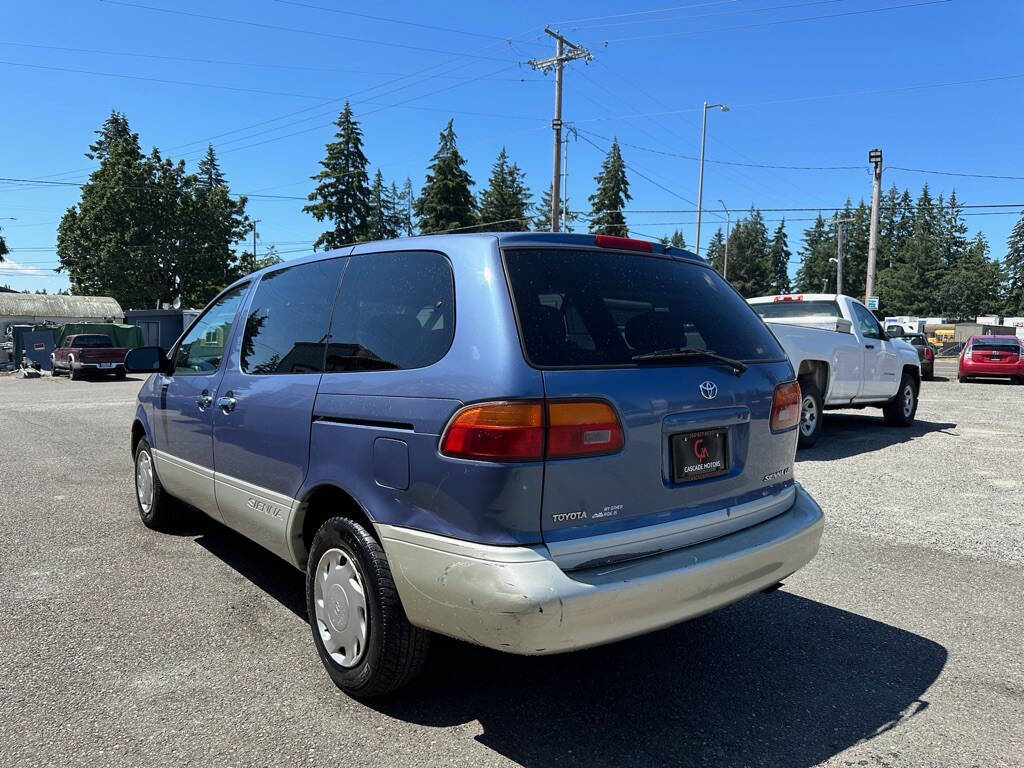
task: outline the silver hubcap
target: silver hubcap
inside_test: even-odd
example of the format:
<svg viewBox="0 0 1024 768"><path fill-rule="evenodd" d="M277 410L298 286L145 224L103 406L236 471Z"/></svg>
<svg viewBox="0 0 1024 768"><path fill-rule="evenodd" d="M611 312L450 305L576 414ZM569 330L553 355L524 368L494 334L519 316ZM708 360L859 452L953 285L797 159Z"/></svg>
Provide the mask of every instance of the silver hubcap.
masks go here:
<svg viewBox="0 0 1024 768"><path fill-rule="evenodd" d="M818 419L818 411L817 406L813 398L809 396L805 396L802 401L801 418L800 428L803 435L808 436L813 434L816 428Z"/></svg>
<svg viewBox="0 0 1024 768"><path fill-rule="evenodd" d="M341 548L331 548L323 554L316 567L314 586L314 607L319 635L329 655L340 666L351 667L358 663L365 652L367 633L367 616L364 581L354 558Z"/></svg>
<svg viewBox="0 0 1024 768"><path fill-rule="evenodd" d="M137 457L136 466L136 486L139 503L143 512L148 514L151 510L153 505L154 479L152 460L147 451L141 451Z"/></svg>
<svg viewBox="0 0 1024 768"><path fill-rule="evenodd" d="M904 390L904 395L903 412L905 417L909 418L913 412L914 398L914 391L912 386L908 384Z"/></svg>

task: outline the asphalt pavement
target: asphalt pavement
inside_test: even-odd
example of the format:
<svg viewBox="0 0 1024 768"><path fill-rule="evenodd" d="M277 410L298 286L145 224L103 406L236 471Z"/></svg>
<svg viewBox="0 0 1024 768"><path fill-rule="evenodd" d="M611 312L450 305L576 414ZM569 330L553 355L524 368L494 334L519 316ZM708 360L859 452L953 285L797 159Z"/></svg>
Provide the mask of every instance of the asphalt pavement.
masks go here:
<svg viewBox="0 0 1024 768"><path fill-rule="evenodd" d="M1024 387L999 384L958 385L940 362L937 381L924 383L917 423L909 429L886 428L876 410L828 413L819 445L798 455L796 476L825 509L827 525L820 555L775 593L756 596L700 619L645 637L566 656L521 659L442 639L435 644L427 670L412 686L385 700L363 705L332 686L316 657L305 615L301 573L197 513L173 536L144 529L135 512L128 432L140 381L0 380L0 766L306 766L708 766L1024 766Z"/></svg>

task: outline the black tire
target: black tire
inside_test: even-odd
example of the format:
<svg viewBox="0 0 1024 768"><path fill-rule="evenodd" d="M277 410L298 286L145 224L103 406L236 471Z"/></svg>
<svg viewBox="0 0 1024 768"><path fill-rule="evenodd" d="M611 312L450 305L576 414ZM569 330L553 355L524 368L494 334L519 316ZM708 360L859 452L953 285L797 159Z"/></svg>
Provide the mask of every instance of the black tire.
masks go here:
<svg viewBox="0 0 1024 768"><path fill-rule="evenodd" d="M918 405L918 399L919 389L913 377L907 373L904 373L896 396L883 407L884 416L886 423L892 426L908 427L913 423Z"/></svg>
<svg viewBox="0 0 1024 768"><path fill-rule="evenodd" d="M809 379L800 379L799 383L801 390L801 418L799 427L798 448L810 448L816 443L821 433L823 421L823 403L820 391L814 382Z"/></svg>
<svg viewBox="0 0 1024 768"><path fill-rule="evenodd" d="M73 358L69 356L68 361L68 376L71 381L79 380L81 377L81 373L75 371L73 363Z"/></svg>
<svg viewBox="0 0 1024 768"><path fill-rule="evenodd" d="M54 378L62 374L60 371L53 356L51 356L51 374Z"/></svg>
<svg viewBox="0 0 1024 768"><path fill-rule="evenodd" d="M306 589L307 609L314 642L320 658L334 683L345 693L358 698L368 698L383 695L404 686L419 672L425 662L430 642L430 632L410 625L400 601L385 553L374 537L359 523L344 517L334 517L325 522L314 537L307 564ZM331 657L324 644L314 602L314 582L321 559L328 550L340 550L352 560L363 585L367 612L366 642L361 656L352 667L342 666Z"/></svg>
<svg viewBox="0 0 1024 768"><path fill-rule="evenodd" d="M152 450L146 439L142 438L136 447L135 460L135 483L137 508L143 524L154 530L167 530L173 527L178 520L180 511L180 503L164 490L157 474L152 455ZM140 463L143 454L147 455L152 469L152 501L149 509L145 510L139 489L140 479L139 475Z"/></svg>
<svg viewBox="0 0 1024 768"><path fill-rule="evenodd" d="M120 380L124 380L126 377L126 372L124 368L120 368L115 371L114 375L116 379Z"/></svg>

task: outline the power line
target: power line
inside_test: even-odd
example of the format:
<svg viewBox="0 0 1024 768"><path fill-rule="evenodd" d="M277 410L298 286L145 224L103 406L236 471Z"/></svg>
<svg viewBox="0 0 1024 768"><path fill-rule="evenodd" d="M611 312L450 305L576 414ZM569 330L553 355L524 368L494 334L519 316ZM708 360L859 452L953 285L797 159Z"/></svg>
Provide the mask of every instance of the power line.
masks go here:
<svg viewBox="0 0 1024 768"><path fill-rule="evenodd" d="M691 4L674 6L666 8L649 10L637 11L593 17L564 20L552 22L553 24L566 25L617 18L629 17L662 13L686 9L734 3L738 0L711 0L713 1Z"/></svg>
<svg viewBox="0 0 1024 768"><path fill-rule="evenodd" d="M404 20L378 16L342 9L317 5L291 0L273 0L280 4L306 8L372 20L425 29L506 42L510 39L501 36L421 23ZM532 42L528 44L540 44Z"/></svg>
<svg viewBox="0 0 1024 768"><path fill-rule="evenodd" d="M582 27L574 27L581 32L586 32L598 29L658 23L662 24L693 19L719 17L805 7L838 3L843 0L809 0L808 2L790 3L791 4L762 7L745 8L734 11L725 11L709 13L691 14L683 16L664 17L614 22L603 24L595 24ZM706 5L714 5L717 3L709 3Z"/></svg>
<svg viewBox="0 0 1024 768"><path fill-rule="evenodd" d="M940 175L957 177L978 178L998 180L1013 180L1024 181L1024 176L997 175L974 173L931 170L915 168L911 168L888 165L884 169L918 173Z"/></svg>
<svg viewBox="0 0 1024 768"><path fill-rule="evenodd" d="M863 165L837 166L802 166L759 163L747 163L735 161L714 160L709 158L705 158L705 163L734 166L773 169L819 171L848 170L865 170L867 166ZM661 150L630 143L619 141L620 145L656 154L690 160L699 161L699 157ZM606 141L611 141L609 137L582 129L577 129L582 133L587 134Z"/></svg>
<svg viewBox="0 0 1024 768"><path fill-rule="evenodd" d="M285 64L273 62L259 62L230 60L202 57L190 57L136 52L48 45L7 41L0 41L0 46L4 46L110 56L115 56L203 64L208 64L294 71L322 72L373 76L408 77L408 73L374 70L308 66ZM495 78L495 80L511 82L545 82L539 78ZM438 75L439 79L469 79L463 77Z"/></svg>
<svg viewBox="0 0 1024 768"><path fill-rule="evenodd" d="M466 52L446 50L381 40L369 39L337 34L319 30L309 30L265 23L244 19L211 15L128 2L124 0L99 0L104 3L163 13L234 24L251 27L346 41L374 45L467 58L507 62L507 59L480 55Z"/></svg>
<svg viewBox="0 0 1024 768"><path fill-rule="evenodd" d="M788 19L760 22L734 26L672 32L622 38L604 41L607 44L668 38L668 37L691 36L709 33L717 33L747 29L768 27L794 23L855 16L948 3L952 0L924 0L920 2L851 11L792 19ZM113 0L104 0L109 2Z"/></svg>

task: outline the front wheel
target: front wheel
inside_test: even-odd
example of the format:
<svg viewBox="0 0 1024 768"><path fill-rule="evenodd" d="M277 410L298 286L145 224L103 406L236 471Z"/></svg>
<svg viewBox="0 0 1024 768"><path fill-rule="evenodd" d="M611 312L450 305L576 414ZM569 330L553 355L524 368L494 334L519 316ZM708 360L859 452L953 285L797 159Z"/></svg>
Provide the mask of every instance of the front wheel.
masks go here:
<svg viewBox="0 0 1024 768"><path fill-rule="evenodd" d="M307 608L314 642L321 660L335 684L349 695L364 698L382 695L402 687L418 673L424 663L429 645L430 632L411 626L400 602L387 558L379 543L361 524L347 518L335 517L324 523L314 538L307 564L306 590Z"/></svg>
<svg viewBox="0 0 1024 768"><path fill-rule="evenodd" d="M171 527L177 518L177 500L165 492L157 474L151 448L144 437L137 444L135 458L135 481L137 508L143 524L152 529L165 530Z"/></svg>
<svg viewBox="0 0 1024 768"><path fill-rule="evenodd" d="M897 395L883 407L883 411L886 423L893 426L907 427L913 423L918 405L918 390L914 379L904 372Z"/></svg>
<svg viewBox="0 0 1024 768"><path fill-rule="evenodd" d="M823 410L821 393L812 381L799 381L801 389L801 413L798 442L798 448L810 448L816 443L821 433L823 418Z"/></svg>

